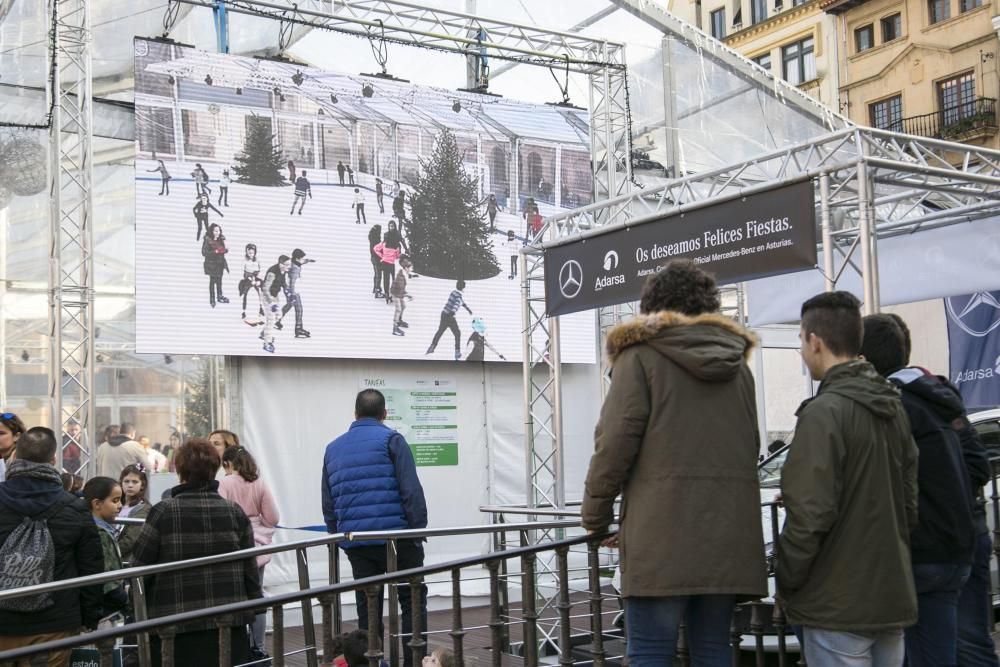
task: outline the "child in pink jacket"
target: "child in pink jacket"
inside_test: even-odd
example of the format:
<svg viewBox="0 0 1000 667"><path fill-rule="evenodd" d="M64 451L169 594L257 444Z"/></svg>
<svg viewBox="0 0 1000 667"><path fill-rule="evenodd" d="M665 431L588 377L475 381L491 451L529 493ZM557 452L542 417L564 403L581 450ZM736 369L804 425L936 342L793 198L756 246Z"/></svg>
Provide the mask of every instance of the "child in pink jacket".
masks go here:
<svg viewBox="0 0 1000 667"><path fill-rule="evenodd" d="M226 476L220 481L218 492L222 497L235 503L241 507L252 523L256 546L270 545L279 520L279 512L271 493L261 477L255 460L246 448L238 445L226 449L222 458L222 465ZM253 642L260 651L264 652L264 641L266 614L260 613L256 617L252 627ZM257 556L260 579L262 583L266 564L272 559L269 555Z"/></svg>

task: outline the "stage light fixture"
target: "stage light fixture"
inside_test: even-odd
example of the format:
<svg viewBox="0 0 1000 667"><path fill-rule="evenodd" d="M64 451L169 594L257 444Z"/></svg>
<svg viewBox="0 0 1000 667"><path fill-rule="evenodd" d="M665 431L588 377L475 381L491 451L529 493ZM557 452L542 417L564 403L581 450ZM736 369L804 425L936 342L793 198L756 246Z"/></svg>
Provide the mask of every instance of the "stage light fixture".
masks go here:
<svg viewBox="0 0 1000 667"><path fill-rule="evenodd" d="M296 86L301 86L305 78L301 71L296 71L296 73L292 75L291 79Z"/></svg>
<svg viewBox="0 0 1000 667"><path fill-rule="evenodd" d="M462 108L460 102L456 100L453 104L452 107L453 112L458 113L460 112Z"/></svg>
<svg viewBox="0 0 1000 667"><path fill-rule="evenodd" d="M324 116L325 114L325 112L323 108L319 108L317 112L319 114L317 115Z"/></svg>
<svg viewBox="0 0 1000 667"><path fill-rule="evenodd" d="M174 85L176 82L176 81L174 77L175 76L169 75L167 80L170 85Z"/></svg>
<svg viewBox="0 0 1000 667"><path fill-rule="evenodd" d="M204 81L206 85L211 86L213 85L213 80L210 74L206 74Z"/></svg>
<svg viewBox="0 0 1000 667"><path fill-rule="evenodd" d="M243 90L242 87L238 87L234 90L237 95L241 95L243 94Z"/></svg>
<svg viewBox="0 0 1000 667"><path fill-rule="evenodd" d="M30 358L30 356L27 350L23 350L20 356L23 362L28 362Z"/></svg>
<svg viewBox="0 0 1000 667"><path fill-rule="evenodd" d="M284 102L286 101L286 97L282 94L279 94L279 100L280 102Z"/></svg>
<svg viewBox="0 0 1000 667"><path fill-rule="evenodd" d="M164 364L169 365L173 363L173 357L170 355L164 355Z"/></svg>
<svg viewBox="0 0 1000 667"><path fill-rule="evenodd" d="M369 84L365 83L362 87L362 94L364 98L370 98L374 95L374 91L373 87Z"/></svg>
<svg viewBox="0 0 1000 667"><path fill-rule="evenodd" d="M331 93L330 96L331 103L336 104L338 103L338 98L335 94Z"/></svg>

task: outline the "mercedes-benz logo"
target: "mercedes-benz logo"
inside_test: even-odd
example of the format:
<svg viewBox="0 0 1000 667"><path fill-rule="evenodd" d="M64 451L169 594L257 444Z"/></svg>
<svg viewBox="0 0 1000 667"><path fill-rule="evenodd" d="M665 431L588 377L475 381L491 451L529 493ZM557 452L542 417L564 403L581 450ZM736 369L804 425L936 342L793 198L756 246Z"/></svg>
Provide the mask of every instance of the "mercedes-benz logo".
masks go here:
<svg viewBox="0 0 1000 667"><path fill-rule="evenodd" d="M559 288L561 293L565 298L570 299L575 298L579 293L582 287L583 274L581 265L575 260L568 260L562 266L559 273Z"/></svg>
<svg viewBox="0 0 1000 667"><path fill-rule="evenodd" d="M964 297L949 297L945 299L946 307L949 317L957 326L970 335L976 337L983 337L1000 327L1000 302L992 292L976 292L963 303Z"/></svg>

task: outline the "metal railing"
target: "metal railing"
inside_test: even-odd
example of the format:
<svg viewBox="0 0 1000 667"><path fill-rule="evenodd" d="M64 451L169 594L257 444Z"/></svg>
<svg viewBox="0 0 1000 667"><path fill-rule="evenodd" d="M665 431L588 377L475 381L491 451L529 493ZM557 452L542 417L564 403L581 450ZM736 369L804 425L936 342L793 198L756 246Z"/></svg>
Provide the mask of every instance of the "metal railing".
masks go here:
<svg viewBox="0 0 1000 667"><path fill-rule="evenodd" d="M939 110L931 113L903 118L890 124L886 129L913 135L951 140L959 140L980 132L990 130L994 132L997 128L996 99L981 97Z"/></svg>

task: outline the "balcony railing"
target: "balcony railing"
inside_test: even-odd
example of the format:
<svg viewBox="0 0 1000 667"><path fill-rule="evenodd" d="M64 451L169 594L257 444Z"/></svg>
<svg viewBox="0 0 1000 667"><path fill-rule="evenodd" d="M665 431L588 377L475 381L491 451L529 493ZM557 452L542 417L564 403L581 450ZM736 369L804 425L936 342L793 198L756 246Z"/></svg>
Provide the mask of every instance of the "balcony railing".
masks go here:
<svg viewBox="0 0 1000 667"><path fill-rule="evenodd" d="M997 126L996 99L982 97L931 113L901 119L890 124L885 129L913 135L957 141L962 141L974 135L986 132L996 132Z"/></svg>

